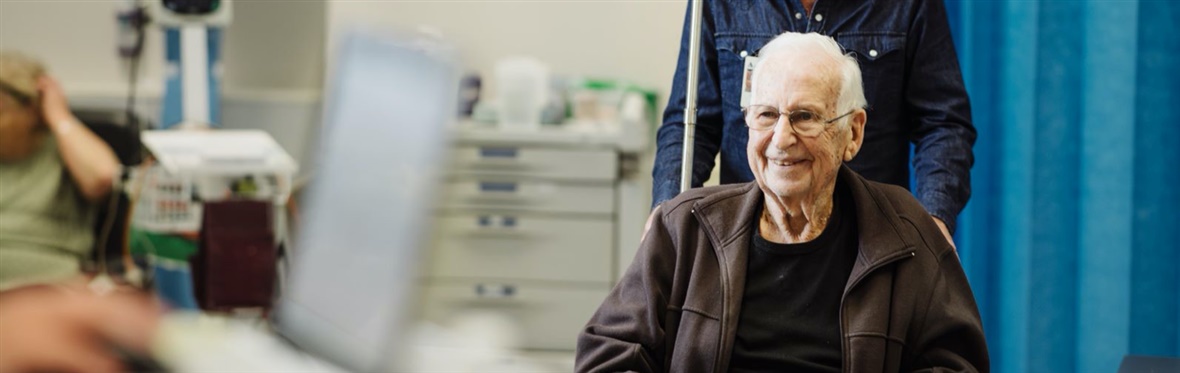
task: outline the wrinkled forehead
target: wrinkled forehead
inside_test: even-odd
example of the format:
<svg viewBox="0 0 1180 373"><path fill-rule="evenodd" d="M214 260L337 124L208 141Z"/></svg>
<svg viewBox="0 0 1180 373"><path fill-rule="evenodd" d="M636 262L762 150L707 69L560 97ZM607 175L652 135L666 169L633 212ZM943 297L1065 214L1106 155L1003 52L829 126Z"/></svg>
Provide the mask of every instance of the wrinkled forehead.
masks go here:
<svg viewBox="0 0 1180 373"><path fill-rule="evenodd" d="M812 97L807 98L825 102L834 103L838 98L842 78L840 73L839 62L822 53L808 53L804 48L794 50L782 51L762 56L752 75L752 88L754 100L762 99L775 99L785 93L805 93Z"/></svg>

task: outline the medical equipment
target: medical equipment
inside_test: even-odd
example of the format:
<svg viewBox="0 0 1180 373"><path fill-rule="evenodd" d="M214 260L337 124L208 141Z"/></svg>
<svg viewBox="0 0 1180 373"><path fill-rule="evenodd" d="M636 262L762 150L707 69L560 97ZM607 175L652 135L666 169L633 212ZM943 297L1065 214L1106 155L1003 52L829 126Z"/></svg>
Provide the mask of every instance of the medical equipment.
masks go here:
<svg viewBox="0 0 1180 373"><path fill-rule="evenodd" d="M169 128L182 123L191 123L199 125L216 126L220 120L220 70L222 29L232 21L232 10L233 0L149 0L147 10L152 22L164 28L167 64L165 69L166 79L165 90L161 106L160 128Z"/></svg>
<svg viewBox="0 0 1180 373"><path fill-rule="evenodd" d="M161 2L166 9L170 10L176 14L186 16L206 16L219 11L221 4L221 0L162 0Z"/></svg>
<svg viewBox="0 0 1180 373"><path fill-rule="evenodd" d="M692 14L690 28L690 41L687 78L685 111L684 118L685 129L682 145L682 172L680 186L681 193L691 188L692 181L695 132L697 108L697 96L698 90L701 23L703 0L693 0Z"/></svg>

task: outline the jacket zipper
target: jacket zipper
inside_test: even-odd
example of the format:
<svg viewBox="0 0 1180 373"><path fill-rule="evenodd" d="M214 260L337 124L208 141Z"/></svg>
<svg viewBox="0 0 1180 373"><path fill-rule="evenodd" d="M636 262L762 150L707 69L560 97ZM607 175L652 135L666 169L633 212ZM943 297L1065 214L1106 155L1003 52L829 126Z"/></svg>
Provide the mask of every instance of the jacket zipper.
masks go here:
<svg viewBox="0 0 1180 373"><path fill-rule="evenodd" d="M721 286L723 306L721 311L718 344L712 372L716 372L723 371L718 369L721 364L723 350L727 334L727 319L729 316L728 308L724 306L724 303L729 292L728 281ZM718 252L721 248L719 240L714 235L710 226L709 229L703 229L714 247L715 253L718 257L719 265L724 268L726 267L723 253ZM706 226L705 221L695 207L690 210L695 219L700 223L702 227ZM728 276L728 270L724 272ZM729 278L723 278L725 281Z"/></svg>
<svg viewBox="0 0 1180 373"><path fill-rule="evenodd" d="M907 258L915 257L915 252L911 250L899 253L885 259L870 267L849 286L842 296L841 301L839 318L840 320L840 326L842 365L841 372L847 372L850 365L848 339L845 335L847 321L844 317L844 301L848 294L852 290L862 281L881 268Z"/></svg>
<svg viewBox="0 0 1180 373"><path fill-rule="evenodd" d="M840 331L842 351L842 371L846 371L849 364L847 350L847 339L844 335L846 328L846 321L844 317L844 301L847 294L866 278L880 268L906 258L915 256L915 252L911 250L901 252L885 259L868 268L865 272L852 283L841 297L840 316ZM718 372L720 365L727 333L727 320L730 316L727 307L722 307L718 349L714 364L713 372ZM711 229L704 229L714 247L720 250L720 244ZM704 221L697 210L693 208L690 213L705 227ZM722 284L721 288L724 303L728 294L728 284ZM718 253L719 265L725 266L722 253Z"/></svg>

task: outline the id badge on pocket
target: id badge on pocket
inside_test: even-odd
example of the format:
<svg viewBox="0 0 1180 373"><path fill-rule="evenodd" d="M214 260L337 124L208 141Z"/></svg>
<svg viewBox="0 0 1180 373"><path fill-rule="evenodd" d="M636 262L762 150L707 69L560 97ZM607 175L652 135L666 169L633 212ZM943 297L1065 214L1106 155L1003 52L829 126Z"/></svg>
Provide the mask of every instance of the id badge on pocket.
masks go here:
<svg viewBox="0 0 1180 373"><path fill-rule="evenodd" d="M759 59L759 57L752 55L745 57L743 67L743 77L742 90L740 98L740 106L744 108L751 104L750 103L752 92L752 77L753 71Z"/></svg>

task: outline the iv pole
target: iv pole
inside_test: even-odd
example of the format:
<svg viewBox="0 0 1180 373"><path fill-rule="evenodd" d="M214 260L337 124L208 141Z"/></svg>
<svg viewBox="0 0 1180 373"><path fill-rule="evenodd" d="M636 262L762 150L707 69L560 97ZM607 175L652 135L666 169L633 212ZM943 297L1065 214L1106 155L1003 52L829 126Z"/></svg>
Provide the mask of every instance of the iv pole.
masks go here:
<svg viewBox="0 0 1180 373"><path fill-rule="evenodd" d="M693 3L690 27L690 39L684 119L684 136L682 144L682 171L679 191L684 192L691 188L693 172L695 129L696 124L698 83L699 77L698 71L699 66L701 23L703 0L691 0Z"/></svg>

